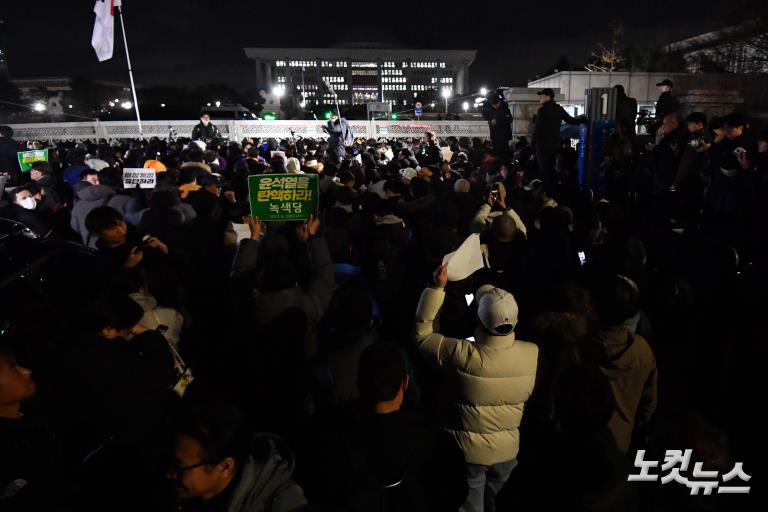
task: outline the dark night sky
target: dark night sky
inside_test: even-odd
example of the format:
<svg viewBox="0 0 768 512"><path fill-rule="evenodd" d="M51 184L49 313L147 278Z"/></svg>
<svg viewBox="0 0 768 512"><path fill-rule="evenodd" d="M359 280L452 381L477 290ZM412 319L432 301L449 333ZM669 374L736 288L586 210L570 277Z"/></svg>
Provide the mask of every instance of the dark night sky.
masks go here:
<svg viewBox="0 0 768 512"><path fill-rule="evenodd" d="M554 65L560 55L567 55L575 66L584 62L597 40L606 40L609 20L621 19L626 29L626 41L636 46L657 46L715 28L730 21L731 3L695 0L616 0L524 2L504 1L455 3L427 1L329 2L218 0L124 0L125 18L135 77L138 84L192 86L223 82L243 91L251 86L252 70L241 49L245 46L290 47L325 47L341 42L367 40L388 42L414 48L476 49L479 53L470 71L472 87L520 85ZM96 79L128 82L122 42L117 22L114 59L99 64L90 44L93 21L93 0L44 0L33 3L3 0L0 16L6 23L0 27L12 77L57 76L85 76Z"/></svg>

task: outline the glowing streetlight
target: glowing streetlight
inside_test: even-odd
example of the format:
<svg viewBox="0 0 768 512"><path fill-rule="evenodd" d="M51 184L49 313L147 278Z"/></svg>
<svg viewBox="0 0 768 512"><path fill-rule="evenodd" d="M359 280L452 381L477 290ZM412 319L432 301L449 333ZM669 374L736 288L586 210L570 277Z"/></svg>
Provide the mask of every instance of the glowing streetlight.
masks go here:
<svg viewBox="0 0 768 512"><path fill-rule="evenodd" d="M285 90L284 86L280 85L279 86L275 86L272 91L273 95L275 95L278 99L282 97L284 95L285 91Z"/></svg>
<svg viewBox="0 0 768 512"><path fill-rule="evenodd" d="M165 103L161 103L161 108L165 108L166 106L166 104Z"/></svg>
<svg viewBox="0 0 768 512"><path fill-rule="evenodd" d="M209 102L205 105L209 107L211 106L211 103Z"/></svg>
<svg viewBox="0 0 768 512"><path fill-rule="evenodd" d="M221 102L218 100L216 102L215 100L215 105L218 109L221 105Z"/></svg>
<svg viewBox="0 0 768 512"><path fill-rule="evenodd" d="M129 101L124 101L126 102L122 102L120 106L124 109L128 110L132 108L133 107L133 103Z"/></svg>
<svg viewBox="0 0 768 512"><path fill-rule="evenodd" d="M40 102L35 102L32 107L35 112L42 112L46 110L46 107L44 103Z"/></svg>
<svg viewBox="0 0 768 512"><path fill-rule="evenodd" d="M73 108L73 105L69 104L71 105L68 105L68 108L71 109Z"/></svg>
<svg viewBox="0 0 768 512"><path fill-rule="evenodd" d="M462 107L465 112L467 112L469 108L469 103L465 101L464 103L463 101Z"/></svg>
<svg viewBox="0 0 768 512"><path fill-rule="evenodd" d="M114 107L115 105L116 104L112 101L108 101L110 102L108 103L110 107Z"/></svg>
<svg viewBox="0 0 768 512"><path fill-rule="evenodd" d="M482 87L479 92L480 95L485 96L487 93L487 89L484 87Z"/></svg>
<svg viewBox="0 0 768 512"><path fill-rule="evenodd" d="M451 93L450 89L446 87L445 89L444 87L441 94L445 100L445 113L448 114L448 101L451 95Z"/></svg>

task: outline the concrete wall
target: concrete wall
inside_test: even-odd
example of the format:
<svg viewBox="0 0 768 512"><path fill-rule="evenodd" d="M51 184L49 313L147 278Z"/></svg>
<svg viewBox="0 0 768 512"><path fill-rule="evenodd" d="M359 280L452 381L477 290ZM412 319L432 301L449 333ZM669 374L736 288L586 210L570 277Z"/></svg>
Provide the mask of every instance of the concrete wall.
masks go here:
<svg viewBox="0 0 768 512"><path fill-rule="evenodd" d="M730 105L755 116L768 111L768 76L753 74L704 74L670 73L620 72L612 73L592 73L584 71L558 72L558 73L529 82L527 87L539 90L546 87L560 90L563 94L563 103L579 105L584 105L586 88L595 87L611 87L617 84L623 85L628 95L635 98L641 108L645 105L653 105L659 97L659 91L655 84L666 78L671 79L675 85L673 94L680 99L698 91L705 91L710 98L703 103L712 103L718 95L722 96L720 103L724 106ZM742 100L733 101L734 91ZM690 98L694 105L700 99Z"/></svg>
<svg viewBox="0 0 768 512"><path fill-rule="evenodd" d="M579 105L585 105L585 91L590 88L597 87L612 87L616 85L623 85L628 95L635 98L639 105L655 103L660 93L656 84L668 77L675 83L677 92L679 79L688 75L680 73L615 72L611 73L595 73L584 71L568 71L557 73L529 82L527 87L539 90L546 87L560 90L563 95L563 103Z"/></svg>

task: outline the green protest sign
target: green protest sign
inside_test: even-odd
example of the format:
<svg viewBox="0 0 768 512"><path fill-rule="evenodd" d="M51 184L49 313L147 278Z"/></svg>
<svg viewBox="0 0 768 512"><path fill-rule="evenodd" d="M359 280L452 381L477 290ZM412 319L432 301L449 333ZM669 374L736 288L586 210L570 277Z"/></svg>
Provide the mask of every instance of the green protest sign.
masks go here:
<svg viewBox="0 0 768 512"><path fill-rule="evenodd" d="M31 169L32 163L40 161L48 162L48 149L43 149L41 150L37 150L18 152L17 155L18 161L21 168L22 172L27 172Z"/></svg>
<svg viewBox="0 0 768 512"><path fill-rule="evenodd" d="M316 214L318 202L318 176L314 174L266 174L250 176L248 181L251 207L251 214L261 220L266 221L289 220L306 220L311 215Z"/></svg>

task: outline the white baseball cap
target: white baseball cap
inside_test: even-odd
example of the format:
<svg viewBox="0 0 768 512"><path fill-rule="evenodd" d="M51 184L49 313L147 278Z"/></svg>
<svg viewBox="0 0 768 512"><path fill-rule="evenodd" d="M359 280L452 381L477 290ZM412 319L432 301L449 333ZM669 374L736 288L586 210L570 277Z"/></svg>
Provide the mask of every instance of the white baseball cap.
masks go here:
<svg viewBox="0 0 768 512"><path fill-rule="evenodd" d="M477 291L475 295L475 299L478 305L478 316L481 323L487 331L495 335L502 336L509 335L514 329L518 320L518 306L512 294L500 288L495 287L491 285L483 285Z"/></svg>

